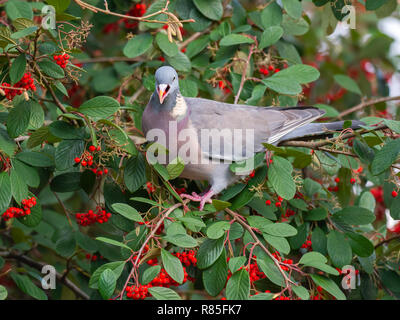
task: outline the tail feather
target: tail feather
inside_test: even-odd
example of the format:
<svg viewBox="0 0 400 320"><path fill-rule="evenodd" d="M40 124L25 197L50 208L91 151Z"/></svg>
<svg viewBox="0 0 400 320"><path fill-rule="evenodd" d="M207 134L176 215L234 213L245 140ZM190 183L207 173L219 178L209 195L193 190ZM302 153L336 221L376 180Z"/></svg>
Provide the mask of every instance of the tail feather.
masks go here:
<svg viewBox="0 0 400 320"><path fill-rule="evenodd" d="M336 121L338 122L324 123L310 123L295 129L280 139L279 142L290 140L303 139L314 139L318 137L322 137L332 135L334 131L342 131L343 129L344 121ZM353 120L351 126L353 130L359 129L361 125L366 125L361 121Z"/></svg>

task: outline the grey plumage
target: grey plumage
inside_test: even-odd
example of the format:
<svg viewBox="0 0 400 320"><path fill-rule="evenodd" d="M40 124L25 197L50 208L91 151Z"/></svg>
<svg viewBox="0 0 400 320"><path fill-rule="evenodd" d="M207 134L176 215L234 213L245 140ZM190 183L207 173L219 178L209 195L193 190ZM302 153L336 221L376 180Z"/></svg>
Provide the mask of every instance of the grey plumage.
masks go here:
<svg viewBox="0 0 400 320"><path fill-rule="evenodd" d="M264 150L263 142L276 145L283 141L300 137L325 134L327 130L334 131L341 130L344 122L338 122L326 124L316 123L311 123L325 114L325 111L312 107L270 107L264 108L245 105L236 105L199 98L185 98L180 95L177 72L171 67L165 66L156 70L156 89L143 113L142 122L142 131L146 134L152 129L159 129L165 133L167 138L165 147L171 152L176 152L185 145L186 141L178 141L178 135L184 129L201 137L201 132L214 129L221 130L227 129L227 135L235 129L239 129L243 134L247 130L254 130L254 143L248 146L246 136L236 139L234 144L226 140L224 133L220 138L220 144L218 148L207 146L196 141L189 141L191 150L195 150L193 158L185 164L185 168L181 176L185 178L210 181L211 189L203 196L191 195L184 195L190 199L200 201L200 210L205 202L209 202L212 195L217 194L242 177L231 172L229 168L229 162L243 160L252 156L256 153ZM170 132L170 122L177 125L177 132ZM203 160L213 160L206 165ZM357 122L354 127L358 126Z"/></svg>

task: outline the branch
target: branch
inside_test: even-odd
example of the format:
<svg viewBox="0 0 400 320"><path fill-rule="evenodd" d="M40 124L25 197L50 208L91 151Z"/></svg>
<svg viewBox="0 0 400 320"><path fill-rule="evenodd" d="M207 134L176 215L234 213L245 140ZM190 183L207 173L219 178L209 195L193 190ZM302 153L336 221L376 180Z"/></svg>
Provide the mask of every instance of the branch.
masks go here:
<svg viewBox="0 0 400 320"><path fill-rule="evenodd" d="M257 45L257 40L256 42L255 38L251 37L254 41L255 39L255 44L252 44L250 47L248 56L246 60L245 65L242 72L241 80L238 91L236 95L234 100L234 104L237 104L242 90L246 79L246 74L248 66L250 62L251 57L254 52L255 45Z"/></svg>
<svg viewBox="0 0 400 320"><path fill-rule="evenodd" d="M106 9L102 9L89 4L81 0L73 0L83 9L87 9L95 13L101 12L102 13L115 16L126 19L140 21L144 22L159 23L165 24L169 25L171 23L175 24L177 23L179 24L187 22L196 22L192 19L184 20L180 20L174 15L168 11L169 0L167 1L165 7L158 11L148 15L140 17L131 16L117 13L113 12L108 9L108 5L106 5ZM171 18L172 21L167 21L149 20L149 18L160 14L164 14Z"/></svg>
<svg viewBox="0 0 400 320"><path fill-rule="evenodd" d="M100 63L107 62L111 63L118 62L139 62L146 61L142 58L137 58L139 57L134 58L120 57L99 57L97 58L83 59L81 60L75 59L71 62L74 64L79 64L96 63Z"/></svg>
<svg viewBox="0 0 400 320"><path fill-rule="evenodd" d="M362 109L364 108L378 103L392 101L396 100L400 100L400 96L395 96L393 97L387 97L377 98L369 101L363 102L355 106L340 113L337 118L340 119L347 115Z"/></svg>
<svg viewBox="0 0 400 320"><path fill-rule="evenodd" d="M382 126L377 126L376 128L369 130L365 130L355 133L355 132L342 135L339 137L317 141L316 142L310 141L289 140L281 142L280 146L285 146L302 147L319 150L322 147L330 144L334 144L340 140L343 140L351 138L356 136L359 134L364 134L369 133L373 131L387 129L387 125L380 125Z"/></svg>
<svg viewBox="0 0 400 320"><path fill-rule="evenodd" d="M249 225L242 220L237 213L228 208L224 210L235 220L246 229L255 241L255 244L261 247L262 250L271 258L283 277L285 282L286 288L289 288L293 282L286 274L282 268L280 266L279 262L269 251L259 240L257 236Z"/></svg>
<svg viewBox="0 0 400 320"><path fill-rule="evenodd" d="M185 203L178 203L167 209L167 210L160 219L157 224L146 238L144 242L138 252L136 256L136 259L127 279L122 290L121 291L120 296L120 300L122 300L123 296L124 293L129 282L129 281L135 272L137 267L138 267L139 260L148 242L152 239L159 228L165 219L176 209L185 204ZM186 203L188 202L190 200L187 200ZM129 260L131 259L130 257Z"/></svg>
<svg viewBox="0 0 400 320"><path fill-rule="evenodd" d="M42 268L47 264L39 262L38 262L24 255L19 255L12 253L4 252L0 252L0 256L1 256L7 259L13 259L21 262L40 271L41 273ZM63 275L57 272L56 271L56 276L57 280L63 284L76 294L78 296L82 298L82 299L89 300L89 296L72 282L68 279L63 277Z"/></svg>
<svg viewBox="0 0 400 320"><path fill-rule="evenodd" d="M391 242L393 240L400 239L400 235L396 235L398 236L394 236L390 238L384 240L375 245L375 249L376 249L380 246L381 246L386 243Z"/></svg>

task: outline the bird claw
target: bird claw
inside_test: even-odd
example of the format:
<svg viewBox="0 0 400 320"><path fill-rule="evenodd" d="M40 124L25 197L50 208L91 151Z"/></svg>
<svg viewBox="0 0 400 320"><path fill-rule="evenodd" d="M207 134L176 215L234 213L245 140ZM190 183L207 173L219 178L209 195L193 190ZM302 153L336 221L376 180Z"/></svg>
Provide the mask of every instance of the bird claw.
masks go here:
<svg viewBox="0 0 400 320"><path fill-rule="evenodd" d="M199 210L202 211L206 203L212 203L211 197L215 194L210 190L203 195L199 195L193 191L191 195L187 194L182 194L180 195L183 200L185 198L195 202L200 202Z"/></svg>

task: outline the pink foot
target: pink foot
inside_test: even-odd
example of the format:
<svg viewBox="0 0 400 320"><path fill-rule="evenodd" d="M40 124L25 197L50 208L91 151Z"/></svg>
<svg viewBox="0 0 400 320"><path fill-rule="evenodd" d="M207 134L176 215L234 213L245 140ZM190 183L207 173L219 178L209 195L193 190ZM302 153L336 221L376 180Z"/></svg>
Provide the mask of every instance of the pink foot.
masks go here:
<svg viewBox="0 0 400 320"><path fill-rule="evenodd" d="M180 195L183 200L185 198L190 200L196 202L200 202L199 210L202 211L206 203L212 203L211 197L215 194L214 193L211 189L203 195L198 195L197 193L193 192L192 195L186 194L182 194Z"/></svg>

